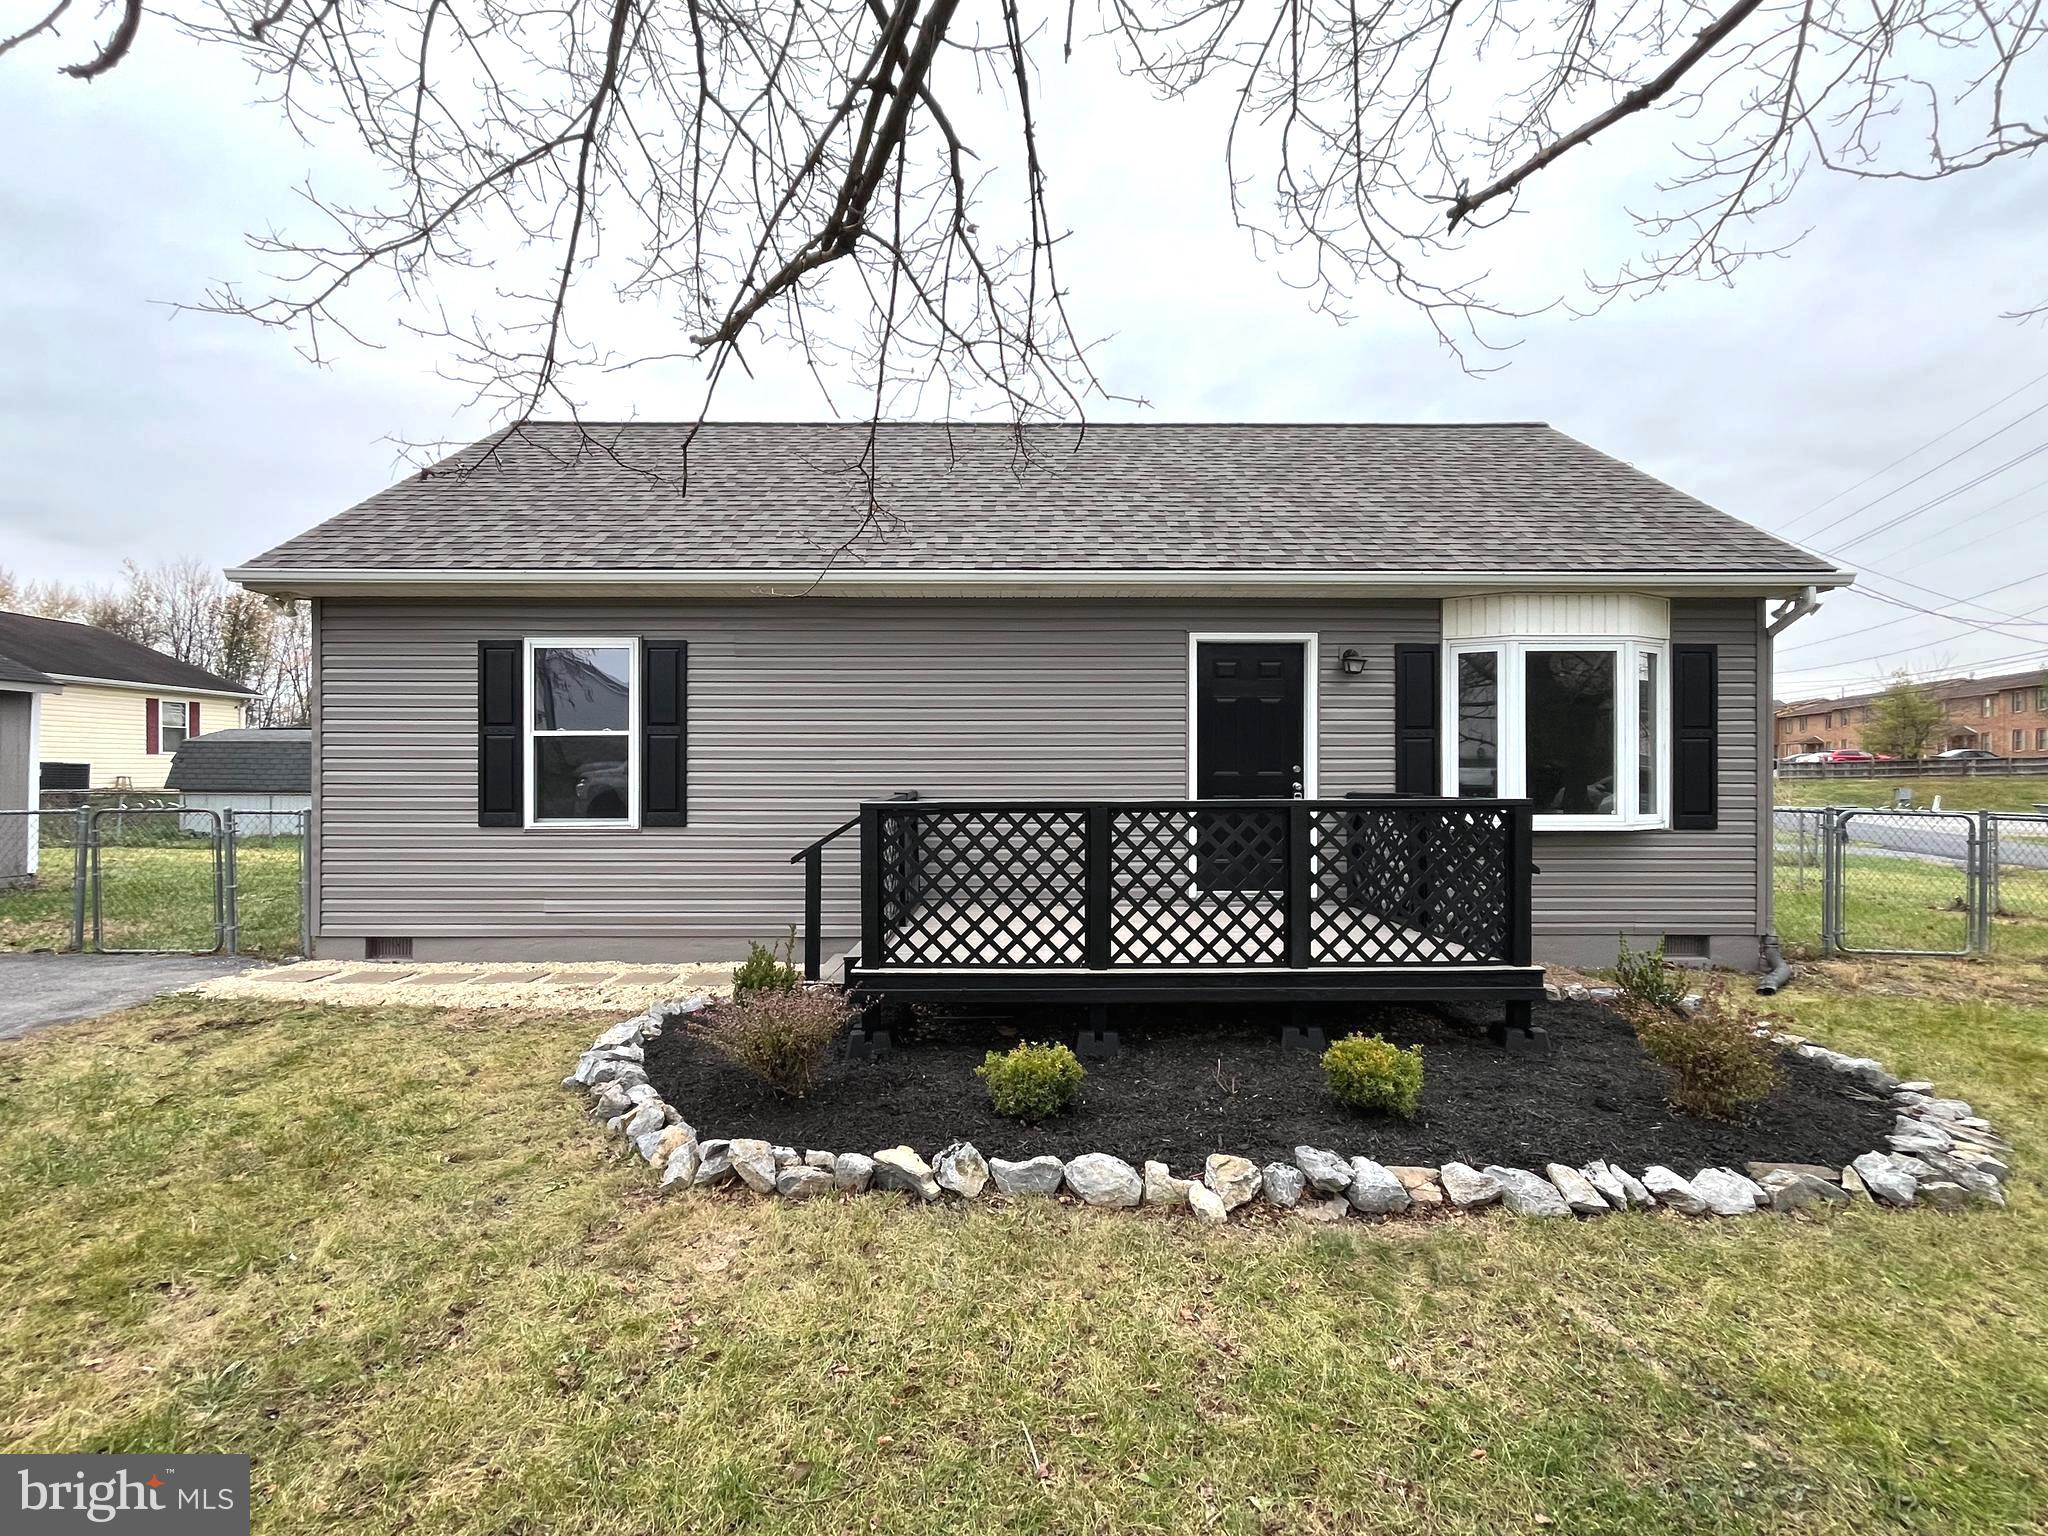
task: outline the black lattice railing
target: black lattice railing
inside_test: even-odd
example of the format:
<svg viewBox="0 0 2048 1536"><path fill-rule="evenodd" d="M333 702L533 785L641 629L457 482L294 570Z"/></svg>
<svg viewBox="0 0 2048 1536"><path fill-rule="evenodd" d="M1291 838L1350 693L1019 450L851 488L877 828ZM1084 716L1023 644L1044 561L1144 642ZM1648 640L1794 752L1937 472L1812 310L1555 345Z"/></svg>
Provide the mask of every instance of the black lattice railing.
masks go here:
<svg viewBox="0 0 2048 1536"><path fill-rule="evenodd" d="M862 806L863 965L881 967L1062 969L1467 967L1529 964L1530 809L1527 801L1357 798L1338 801L1069 802L1052 804L874 803Z"/></svg>

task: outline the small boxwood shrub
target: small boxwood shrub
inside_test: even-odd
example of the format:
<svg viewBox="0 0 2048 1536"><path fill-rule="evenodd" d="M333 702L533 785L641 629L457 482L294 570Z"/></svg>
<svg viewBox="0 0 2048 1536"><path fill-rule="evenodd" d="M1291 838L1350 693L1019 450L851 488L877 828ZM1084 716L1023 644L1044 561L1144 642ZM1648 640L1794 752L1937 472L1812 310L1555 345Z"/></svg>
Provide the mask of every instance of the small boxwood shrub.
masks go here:
<svg viewBox="0 0 2048 1536"><path fill-rule="evenodd" d="M1364 1112L1393 1113L1409 1119L1415 1112L1423 1086L1424 1070L1421 1048L1417 1045L1404 1051L1376 1035L1352 1034L1331 1044L1320 1059L1331 1095L1342 1103Z"/></svg>
<svg viewBox="0 0 2048 1536"><path fill-rule="evenodd" d="M1064 1044L1021 1044L1005 1053L989 1052L975 1074L985 1081L993 1108L1000 1114L1029 1121L1041 1120L1066 1108L1086 1074L1074 1052Z"/></svg>
<svg viewBox="0 0 2048 1536"><path fill-rule="evenodd" d="M733 979L733 994L736 1002L756 993L789 993L797 990L800 978L790 961L794 953L795 931L792 926L786 945L781 952L757 942L751 943L747 960L736 968Z"/></svg>
<svg viewBox="0 0 2048 1536"><path fill-rule="evenodd" d="M699 1027L716 1049L787 1096L800 1098L808 1092L833 1040L849 1021L852 1011L842 995L834 991L818 990L759 990L708 1011Z"/></svg>
<svg viewBox="0 0 2048 1536"><path fill-rule="evenodd" d="M1684 974L1666 963L1662 941L1645 951L1632 950L1625 936L1618 936L1619 948L1614 971L1616 984L1626 1002L1655 1010L1676 1011L1689 990Z"/></svg>
<svg viewBox="0 0 2048 1536"><path fill-rule="evenodd" d="M1645 1051L1672 1074L1673 1085L1666 1098L1683 1112L1715 1119L1731 1119L1739 1110L1768 1096L1781 1083L1782 1071L1778 1046L1763 1033L1757 1014L1730 999L1724 986L1716 982L1703 990L1698 1006L1690 1012L1633 1004L1625 1010Z"/></svg>

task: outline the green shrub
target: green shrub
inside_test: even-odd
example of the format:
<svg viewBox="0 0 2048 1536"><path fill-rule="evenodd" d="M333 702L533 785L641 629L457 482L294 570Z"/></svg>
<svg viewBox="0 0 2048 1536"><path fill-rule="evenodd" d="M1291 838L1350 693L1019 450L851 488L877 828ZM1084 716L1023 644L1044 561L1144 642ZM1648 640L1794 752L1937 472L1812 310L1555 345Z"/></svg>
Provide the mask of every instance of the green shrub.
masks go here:
<svg viewBox="0 0 2048 1536"><path fill-rule="evenodd" d="M852 1010L841 993L822 989L804 990L755 990L746 996L709 1010L698 1027L716 1049L787 1096L802 1097L812 1084L832 1042L849 1021Z"/></svg>
<svg viewBox="0 0 2048 1536"><path fill-rule="evenodd" d="M1674 1076L1668 1101L1683 1112L1725 1120L1745 1106L1765 1098L1778 1086L1782 1075L1778 1047L1763 1032L1756 1012L1730 1000L1725 987L1716 981L1703 990L1698 1006L1691 1012L1634 1005L1625 1010L1645 1051Z"/></svg>
<svg viewBox="0 0 2048 1536"><path fill-rule="evenodd" d="M790 961L794 953L795 931L792 926L785 948L779 955L774 948L751 942L748 958L734 971L733 994L736 1001L757 993L788 993L797 990L800 978Z"/></svg>
<svg viewBox="0 0 2048 1536"><path fill-rule="evenodd" d="M1622 935L1614 971L1615 980L1626 1001L1649 1009L1676 1012L1689 989L1685 975L1665 962L1662 941L1649 950L1634 951Z"/></svg>
<svg viewBox="0 0 2048 1536"><path fill-rule="evenodd" d="M975 1074L985 1081L993 1108L1000 1114L1033 1122L1065 1109L1086 1073L1073 1051L1063 1044L1039 1044L1023 1043L1005 1053L989 1052Z"/></svg>
<svg viewBox="0 0 2048 1536"><path fill-rule="evenodd" d="M1423 1087L1424 1067L1420 1046L1402 1050L1377 1035L1369 1036L1355 1033L1331 1044L1320 1059L1332 1096L1348 1106L1367 1112L1391 1112L1408 1119L1413 1116Z"/></svg>

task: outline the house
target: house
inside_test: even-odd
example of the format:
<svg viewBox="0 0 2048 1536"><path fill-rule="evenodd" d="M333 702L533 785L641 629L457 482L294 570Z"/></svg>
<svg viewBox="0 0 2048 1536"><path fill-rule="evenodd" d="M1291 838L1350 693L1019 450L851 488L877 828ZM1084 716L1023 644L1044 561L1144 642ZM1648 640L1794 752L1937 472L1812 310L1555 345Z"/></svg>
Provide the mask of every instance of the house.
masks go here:
<svg viewBox="0 0 2048 1536"><path fill-rule="evenodd" d="M868 514L864 427L647 424L533 427L452 457L229 572L257 592L310 598L315 649L313 923L321 956L723 958L799 923L869 982L959 979L1033 995L1114 971L1164 998L1258 977L1332 997L1369 972L1387 995L1436 996L1437 970L1495 971L1523 999L1539 960L1610 964L1618 936L1724 966L1754 967L1770 927L1771 604L1789 620L1850 575L1544 425L1120 425L1073 430L890 423L875 440L878 513Z"/></svg>
<svg viewBox="0 0 2048 1536"><path fill-rule="evenodd" d="M266 813L306 812L311 806L311 731L304 728L222 729L188 739L177 751L165 787L179 792L181 806L194 811Z"/></svg>
<svg viewBox="0 0 2048 1536"><path fill-rule="evenodd" d="M40 790L163 789L174 756L187 737L210 727L244 725L251 692L230 680L103 629L81 623L0 611L0 656L42 674L60 686L42 695L34 753Z"/></svg>
<svg viewBox="0 0 2048 1536"><path fill-rule="evenodd" d="M1955 748L1977 748L2015 759L2048 759L2048 671L2038 668L1986 677L1949 679L1923 685L1943 705L1948 725L1929 746L1930 753ZM1779 759L1803 753L1842 749L1865 750L1861 731L1873 720L1878 693L1872 692L1832 698L1807 699L1777 706L1775 749Z"/></svg>
<svg viewBox="0 0 2048 1536"><path fill-rule="evenodd" d="M30 880L38 871L37 817L15 814L37 808L37 757L45 699L62 691L62 684L39 670L0 652L0 888Z"/></svg>

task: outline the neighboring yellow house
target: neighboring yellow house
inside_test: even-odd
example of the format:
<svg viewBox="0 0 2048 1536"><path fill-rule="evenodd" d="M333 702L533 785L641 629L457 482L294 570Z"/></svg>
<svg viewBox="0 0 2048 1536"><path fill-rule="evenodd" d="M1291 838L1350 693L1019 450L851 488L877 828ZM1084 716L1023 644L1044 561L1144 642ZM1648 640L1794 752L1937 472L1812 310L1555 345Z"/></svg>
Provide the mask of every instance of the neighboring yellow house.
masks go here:
<svg viewBox="0 0 2048 1536"><path fill-rule="evenodd" d="M163 788L177 749L192 734L244 726L252 693L230 680L117 635L88 625L0 611L0 656L46 675L60 687L37 696L30 755L40 790L129 787L140 790Z"/></svg>

